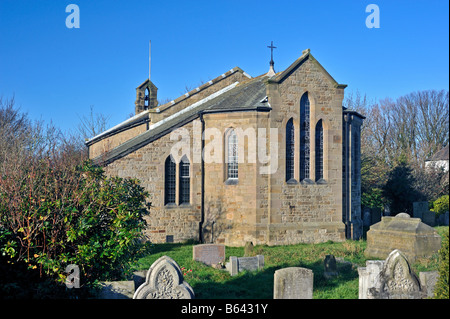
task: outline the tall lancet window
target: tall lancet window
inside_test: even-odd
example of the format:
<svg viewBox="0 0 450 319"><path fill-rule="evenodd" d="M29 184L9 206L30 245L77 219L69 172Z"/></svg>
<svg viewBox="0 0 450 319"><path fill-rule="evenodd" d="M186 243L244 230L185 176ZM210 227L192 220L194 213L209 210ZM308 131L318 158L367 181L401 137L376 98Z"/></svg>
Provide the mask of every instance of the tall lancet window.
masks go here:
<svg viewBox="0 0 450 319"><path fill-rule="evenodd" d="M319 120L317 124L316 123L315 134L315 177L316 181L323 179L323 129L322 120Z"/></svg>
<svg viewBox="0 0 450 319"><path fill-rule="evenodd" d="M238 177L238 141L236 133L232 128L228 133L227 138L226 136L227 156L227 178L230 179L237 179Z"/></svg>
<svg viewBox="0 0 450 319"><path fill-rule="evenodd" d="M300 103L300 181L310 178L310 104L307 91L302 97Z"/></svg>
<svg viewBox="0 0 450 319"><path fill-rule="evenodd" d="M179 167L179 203L182 204L189 204L190 202L190 164L188 158L185 156L182 157Z"/></svg>
<svg viewBox="0 0 450 319"><path fill-rule="evenodd" d="M174 204L176 203L175 198L176 200L176 163L173 161L172 156L169 155L166 160L165 163L165 204Z"/></svg>
<svg viewBox="0 0 450 319"><path fill-rule="evenodd" d="M287 123L286 126L286 181L288 181L292 179L294 179L295 147L295 131L292 117Z"/></svg>

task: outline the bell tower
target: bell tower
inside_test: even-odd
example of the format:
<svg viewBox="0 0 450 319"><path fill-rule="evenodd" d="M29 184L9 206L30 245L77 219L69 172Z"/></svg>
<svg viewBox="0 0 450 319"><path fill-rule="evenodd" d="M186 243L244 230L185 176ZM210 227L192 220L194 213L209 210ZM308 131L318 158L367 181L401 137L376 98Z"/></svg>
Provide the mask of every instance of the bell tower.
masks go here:
<svg viewBox="0 0 450 319"><path fill-rule="evenodd" d="M137 114L144 111L157 106L158 105L157 96L157 92L158 88L151 82L151 41L149 41L149 75L148 80L144 81L138 88L136 88L135 114Z"/></svg>

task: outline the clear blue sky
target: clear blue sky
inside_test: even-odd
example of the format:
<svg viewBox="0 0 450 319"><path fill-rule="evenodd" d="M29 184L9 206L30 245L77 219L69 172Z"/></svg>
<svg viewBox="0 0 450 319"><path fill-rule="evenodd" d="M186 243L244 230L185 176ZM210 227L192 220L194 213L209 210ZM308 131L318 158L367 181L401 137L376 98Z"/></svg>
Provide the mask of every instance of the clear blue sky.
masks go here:
<svg viewBox="0 0 450 319"><path fill-rule="evenodd" d="M14 95L17 103L33 119L51 120L63 130L74 129L79 121L78 117L87 114L92 104L96 111L110 116L111 126L125 120L134 110L135 90L148 76L148 41L152 40L152 80L158 88L158 99L173 99L183 94L186 86L194 88L202 81L207 81L237 66L253 76L268 72L270 55L267 45L274 40L275 71L283 71L307 48L339 83L348 84L347 93L358 90L372 99L394 98L419 90L449 88L449 4L447 0L372 0L310 1L258 0L158 1L130 0L126 1L80 0L0 0L0 95L7 99ZM72 3L78 5L80 10L80 29L67 29L65 7ZM380 10L380 28L366 28L366 5L376 3Z"/></svg>

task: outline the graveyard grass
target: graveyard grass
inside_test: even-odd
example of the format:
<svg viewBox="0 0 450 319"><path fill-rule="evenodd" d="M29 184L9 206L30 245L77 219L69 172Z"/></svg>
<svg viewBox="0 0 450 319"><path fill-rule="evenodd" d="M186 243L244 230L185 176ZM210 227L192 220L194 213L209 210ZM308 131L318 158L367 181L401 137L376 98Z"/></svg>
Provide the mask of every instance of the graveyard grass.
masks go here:
<svg viewBox="0 0 450 319"><path fill-rule="evenodd" d="M191 242L180 244L154 244L151 254L139 260L135 267L136 270L146 270L160 257L166 255L174 259L180 267L184 267L187 271L184 278L192 287L197 299L273 299L273 277L276 270L287 267L302 267L311 269L314 273L314 282L313 299L358 299L359 279L357 266L365 266L366 260L375 259L366 257L364 253L366 246L366 240L354 241L349 240L344 242L329 242L317 244L300 244L285 246L254 246L252 256L264 255L265 266L263 270L252 272L244 271L235 276L231 277L227 271L212 268L192 259L192 246L198 243ZM412 265L413 271L417 274L421 271L438 270L438 253L429 258L422 258ZM323 263L325 256L330 254L336 256L339 275L330 279L324 278L324 267ZM244 247L226 247L226 263L230 256L244 256ZM438 233L442 236L444 232L448 232L449 227L436 227Z"/></svg>

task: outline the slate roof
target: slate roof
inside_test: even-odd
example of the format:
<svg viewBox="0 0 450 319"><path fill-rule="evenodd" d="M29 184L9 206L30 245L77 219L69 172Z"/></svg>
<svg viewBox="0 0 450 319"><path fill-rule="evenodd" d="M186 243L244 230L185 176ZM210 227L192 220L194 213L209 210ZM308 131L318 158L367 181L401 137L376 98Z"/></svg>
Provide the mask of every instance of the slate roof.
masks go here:
<svg viewBox="0 0 450 319"><path fill-rule="evenodd" d="M437 152L433 155L429 161L436 161L445 160L449 160L449 145L447 145L447 146Z"/></svg>
<svg viewBox="0 0 450 319"><path fill-rule="evenodd" d="M96 163L108 164L140 148L169 133L173 130L186 124L206 113L246 111L270 111L271 109L266 97L266 86L265 82L267 77L263 75L238 84L233 88L193 108L185 110L178 115L162 120L162 123L157 122L153 129L151 125L149 130L129 140L106 153L94 159Z"/></svg>

